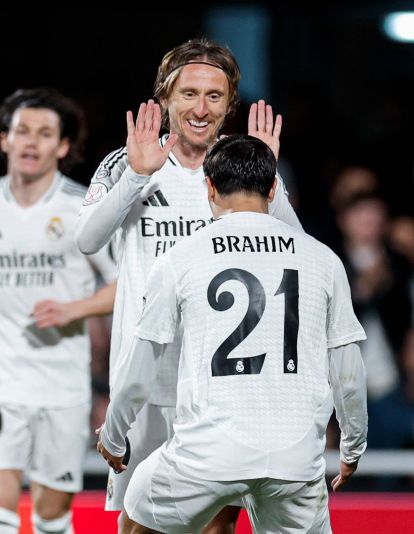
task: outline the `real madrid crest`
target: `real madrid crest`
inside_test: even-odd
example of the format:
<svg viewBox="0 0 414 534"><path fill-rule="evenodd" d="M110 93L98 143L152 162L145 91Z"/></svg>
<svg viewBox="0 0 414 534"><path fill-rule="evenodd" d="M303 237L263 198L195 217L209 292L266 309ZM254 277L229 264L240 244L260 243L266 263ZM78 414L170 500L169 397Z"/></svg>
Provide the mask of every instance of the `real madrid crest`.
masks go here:
<svg viewBox="0 0 414 534"><path fill-rule="evenodd" d="M47 226L46 227L46 234L50 239L55 241L61 239L65 233L65 229L61 218L57 216L51 218Z"/></svg>

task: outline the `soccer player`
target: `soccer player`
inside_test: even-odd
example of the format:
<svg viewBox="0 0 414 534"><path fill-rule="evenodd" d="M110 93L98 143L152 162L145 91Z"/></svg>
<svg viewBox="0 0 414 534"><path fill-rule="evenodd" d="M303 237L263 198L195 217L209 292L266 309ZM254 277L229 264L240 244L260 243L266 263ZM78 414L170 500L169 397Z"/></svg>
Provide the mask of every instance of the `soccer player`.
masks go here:
<svg viewBox="0 0 414 534"><path fill-rule="evenodd" d="M77 236L80 249L86 253L97 252L120 227L119 274L111 342L110 381L112 385L130 347L137 318L140 314L144 289L149 270L155 260L178 241L211 223L211 214L206 195L207 188L202 165L207 149L216 141L226 116L234 111L238 99L237 91L240 74L236 60L228 49L204 39L193 39L166 53L161 63L155 84L155 95L159 104L152 100L141 104L135 126L129 112L127 146L112 153L105 158L94 175L81 212ZM126 486L136 464L165 441L171 432L171 422L175 415L177 366L182 337L177 331L177 337L168 350L176 356L166 358L148 404L140 413L137 422L127 436L131 447L130 470L120 474L109 473L106 510L121 510ZM262 100L252 105L249 118L249 132L269 144L277 156L279 150L280 116L274 120L272 108ZM282 182L278 181L275 197L269 211L294 226L301 227L297 217L290 204ZM169 133L159 138L161 123L168 129ZM230 520L234 522L239 510L230 511Z"/></svg>
<svg viewBox="0 0 414 534"><path fill-rule="evenodd" d="M39 88L17 91L5 99L0 109L1 147L7 158L7 176L0 179L0 502L0 530L2 534L17 534L19 527L18 506L24 471L29 474L33 504L32 524L35 534L72 533L71 504L73 495L82 488L82 465L89 439L89 421L91 394L90 379L90 342L84 319L90 316L111 313L114 303L116 270L107 246L94 256L86 257L79 250L74 240L75 225L85 189L57 170L61 162L75 161L79 147L82 121L77 106L52 88ZM101 274L106 284L95 293L96 271Z"/></svg>
<svg viewBox="0 0 414 534"><path fill-rule="evenodd" d="M268 214L268 207L274 197L276 161L272 152L262 141L246 135L223 138L209 152L204 163L210 204L216 221L178 244L157 260L149 275L143 313L137 327L131 352L117 375L98 449L116 470L126 469L121 460L125 451L124 436L151 392L151 385L159 369L166 365L167 347L174 339L181 322L183 326L183 346L179 366L175 435L136 468L125 495L125 510L135 525L132 533L154 532L177 533L199 532L224 506L244 496L254 532L323 534L331 532L323 455L326 429L334 404L342 432L340 474L333 481L334 490L340 489L357 467L357 463L366 446L367 423L365 374L357 341L365 338L364 331L354 315L347 278L341 261L328 247Z"/></svg>

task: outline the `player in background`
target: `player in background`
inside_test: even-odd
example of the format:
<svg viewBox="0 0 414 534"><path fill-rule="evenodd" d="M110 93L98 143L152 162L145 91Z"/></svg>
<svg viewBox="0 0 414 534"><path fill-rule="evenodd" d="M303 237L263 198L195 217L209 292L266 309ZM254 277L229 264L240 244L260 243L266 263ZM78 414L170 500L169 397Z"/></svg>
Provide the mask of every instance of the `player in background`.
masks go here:
<svg viewBox="0 0 414 534"><path fill-rule="evenodd" d="M50 87L17 91L4 100L0 109L1 147L7 158L7 175L0 179L0 528L1 534L17 534L19 527L18 506L24 471L29 475L33 505L32 525L35 534L72 533L71 506L73 495L82 489L82 466L90 434L89 423L91 394L90 377L90 342L84 320L90 316L111 313L114 301L116 268L106 245L98 254L87 257L80 252L74 240L75 226L85 189L58 171L60 163L77 161L83 116L76 104ZM102 276L106 284L95 292L96 272Z"/></svg>
<svg viewBox="0 0 414 534"><path fill-rule="evenodd" d="M85 253L93 253L100 249L120 227L121 237L118 255L119 273L111 342L110 381L112 385L130 347L137 318L141 314L142 299L148 273L155 260L178 241L211 222L211 214L206 195L207 187L202 167L207 150L217 139L226 117L235 110L238 99L239 67L232 53L226 48L203 39L193 39L175 48L165 55L159 68L154 90L158 104L152 100L141 104L135 125L129 112L127 146L107 155L94 175L80 215L77 238L80 249ZM168 350L176 356L166 358L148 404L140 413L137 422L127 436L131 447L130 470L121 474L110 473L108 485L106 510L121 510L126 487L134 467L151 452L165 441L171 432L171 422L175 415L177 368L181 339L179 332ZM281 116L274 119L271 107L262 100L251 106L248 127L249 133L264 140L278 156ZM279 180L275 197L270 209L271 213L295 226L300 227L298 219L289 203L283 183ZM223 521L235 523L238 511L235 507ZM170 133L159 138L161 123Z"/></svg>
<svg viewBox="0 0 414 534"><path fill-rule="evenodd" d="M327 425L334 405L342 432L340 472L331 485L338 491L355 470L366 445L367 423L365 374L358 344L366 336L353 311L349 286L342 262L326 245L267 214L274 195L276 159L264 142L250 136L238 135L221 140L211 149L204 162L209 199L216 222L177 244L155 263L149 276L143 313L138 323L132 348L116 377L111 401L97 448L115 470L126 469L121 460L125 450L124 437L136 414L148 399L158 370L165 365L166 351L182 321L183 343L178 375L177 412L174 437L137 466L125 495L126 514L136 523L132 533L156 532L181 533L198 532L226 505L244 496L254 532L323 534L331 532L323 455Z"/></svg>

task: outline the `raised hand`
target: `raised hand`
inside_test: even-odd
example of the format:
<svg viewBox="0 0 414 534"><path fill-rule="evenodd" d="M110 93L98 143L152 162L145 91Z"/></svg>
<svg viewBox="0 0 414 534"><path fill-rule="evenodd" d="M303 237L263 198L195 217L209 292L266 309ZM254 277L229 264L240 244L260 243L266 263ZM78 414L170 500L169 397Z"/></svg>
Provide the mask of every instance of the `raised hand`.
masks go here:
<svg viewBox="0 0 414 534"><path fill-rule="evenodd" d="M257 138L266 143L273 152L277 160L279 155L280 143L280 136L282 125L282 116L279 114L276 115L276 119L274 121L272 106L266 104L264 100L259 100L258 103L254 103L251 105L248 119L248 134Z"/></svg>
<svg viewBox="0 0 414 534"><path fill-rule="evenodd" d="M146 103L141 103L135 124L132 112L127 111L127 129L128 133L127 142L128 161L131 167L136 173L149 176L161 168L168 157L168 155L178 138L177 134L171 134L163 148L159 143L159 134L161 126L161 111L160 106L151 99Z"/></svg>

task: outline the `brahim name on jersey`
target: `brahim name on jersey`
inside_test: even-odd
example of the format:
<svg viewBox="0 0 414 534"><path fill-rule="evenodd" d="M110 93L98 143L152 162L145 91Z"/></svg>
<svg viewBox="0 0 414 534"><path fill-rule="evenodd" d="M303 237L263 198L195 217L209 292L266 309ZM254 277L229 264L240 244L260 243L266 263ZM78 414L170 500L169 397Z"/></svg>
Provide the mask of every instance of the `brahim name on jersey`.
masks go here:
<svg viewBox="0 0 414 534"><path fill-rule="evenodd" d="M213 250L215 254L226 252L289 252L295 255L295 247L294 238L290 237L287 239L281 236L240 236L229 235L225 236L212 237Z"/></svg>

